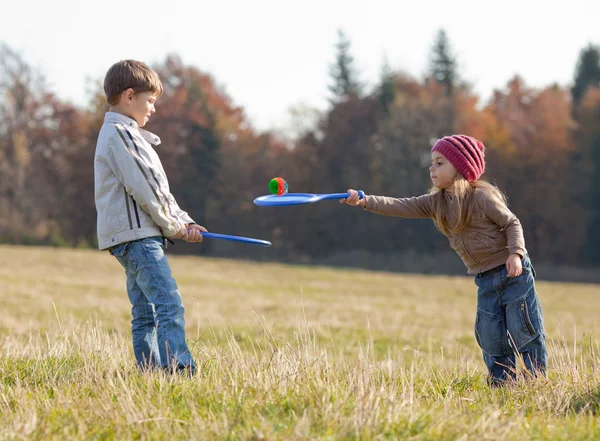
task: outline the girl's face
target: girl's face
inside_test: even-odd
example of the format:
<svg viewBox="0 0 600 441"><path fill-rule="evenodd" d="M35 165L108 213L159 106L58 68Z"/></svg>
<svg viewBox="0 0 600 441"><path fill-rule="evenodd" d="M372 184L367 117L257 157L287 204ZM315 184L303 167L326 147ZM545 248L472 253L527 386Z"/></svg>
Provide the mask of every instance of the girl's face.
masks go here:
<svg viewBox="0 0 600 441"><path fill-rule="evenodd" d="M434 186L440 189L448 189L452 186L458 172L454 166L439 152L435 151L431 155L430 177Z"/></svg>

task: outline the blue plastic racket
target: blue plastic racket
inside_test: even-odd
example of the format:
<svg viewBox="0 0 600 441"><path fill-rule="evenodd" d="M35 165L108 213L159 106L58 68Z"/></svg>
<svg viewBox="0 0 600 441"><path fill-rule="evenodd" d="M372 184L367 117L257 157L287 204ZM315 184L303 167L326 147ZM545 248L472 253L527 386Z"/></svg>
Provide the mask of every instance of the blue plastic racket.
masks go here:
<svg viewBox="0 0 600 441"><path fill-rule="evenodd" d="M265 247L269 247L273 244L269 241L256 239L245 237L236 236L205 232L200 232L203 238L216 239L226 240L261 246Z"/></svg>
<svg viewBox="0 0 600 441"><path fill-rule="evenodd" d="M254 200L254 204L261 206L283 206L308 204L324 200L338 199L337 200L348 198L351 194L347 193L319 194L301 193L287 193L281 196L275 195L267 195L258 197ZM363 199L365 195L362 190L358 190L359 198Z"/></svg>

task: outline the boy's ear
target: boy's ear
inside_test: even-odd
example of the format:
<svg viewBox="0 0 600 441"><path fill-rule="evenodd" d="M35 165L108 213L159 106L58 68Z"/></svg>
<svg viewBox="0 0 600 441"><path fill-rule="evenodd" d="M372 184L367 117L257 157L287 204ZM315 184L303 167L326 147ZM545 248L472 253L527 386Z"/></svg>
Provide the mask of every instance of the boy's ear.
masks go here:
<svg viewBox="0 0 600 441"><path fill-rule="evenodd" d="M125 89L122 93L121 97L124 103L127 104L131 103L135 94L134 90L131 88Z"/></svg>

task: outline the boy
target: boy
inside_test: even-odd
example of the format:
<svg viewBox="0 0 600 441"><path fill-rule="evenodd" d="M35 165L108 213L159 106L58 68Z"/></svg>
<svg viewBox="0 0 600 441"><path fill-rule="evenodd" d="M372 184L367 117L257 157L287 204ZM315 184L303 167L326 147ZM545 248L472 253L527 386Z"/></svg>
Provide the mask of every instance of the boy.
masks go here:
<svg viewBox="0 0 600 441"><path fill-rule="evenodd" d="M191 242L201 242L205 228L195 223L186 212L180 209L170 191L167 178L158 155L151 146L160 144L160 139L155 135L142 129L155 111L155 102L164 90L158 75L144 63L132 60L125 60L114 64L105 75L104 88L109 106L98 138L94 163L95 199L97 211L97 229L99 250L108 249L125 269L127 280L127 292L132 305L132 336L134 353L139 367L143 370L156 367L195 374L195 364L186 342L185 333L184 306L164 251L165 239L181 239Z"/></svg>

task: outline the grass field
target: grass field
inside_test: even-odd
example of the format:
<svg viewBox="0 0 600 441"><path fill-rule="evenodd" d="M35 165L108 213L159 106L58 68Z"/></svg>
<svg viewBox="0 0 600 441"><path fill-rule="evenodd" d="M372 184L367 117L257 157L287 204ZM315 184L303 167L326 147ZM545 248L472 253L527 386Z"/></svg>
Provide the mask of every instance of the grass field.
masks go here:
<svg viewBox="0 0 600 441"><path fill-rule="evenodd" d="M600 286L538 282L549 340L549 378L516 384L494 391L486 386L484 366L472 332L477 293L472 279L339 270L188 257L169 257L185 302L188 336L200 373L192 379L158 373L138 373L131 348L129 303L125 292L124 273L114 258L98 251L0 246L0 439L71 440L221 439L276 440L341 440L436 439L449 440L600 439L600 347Z"/></svg>

